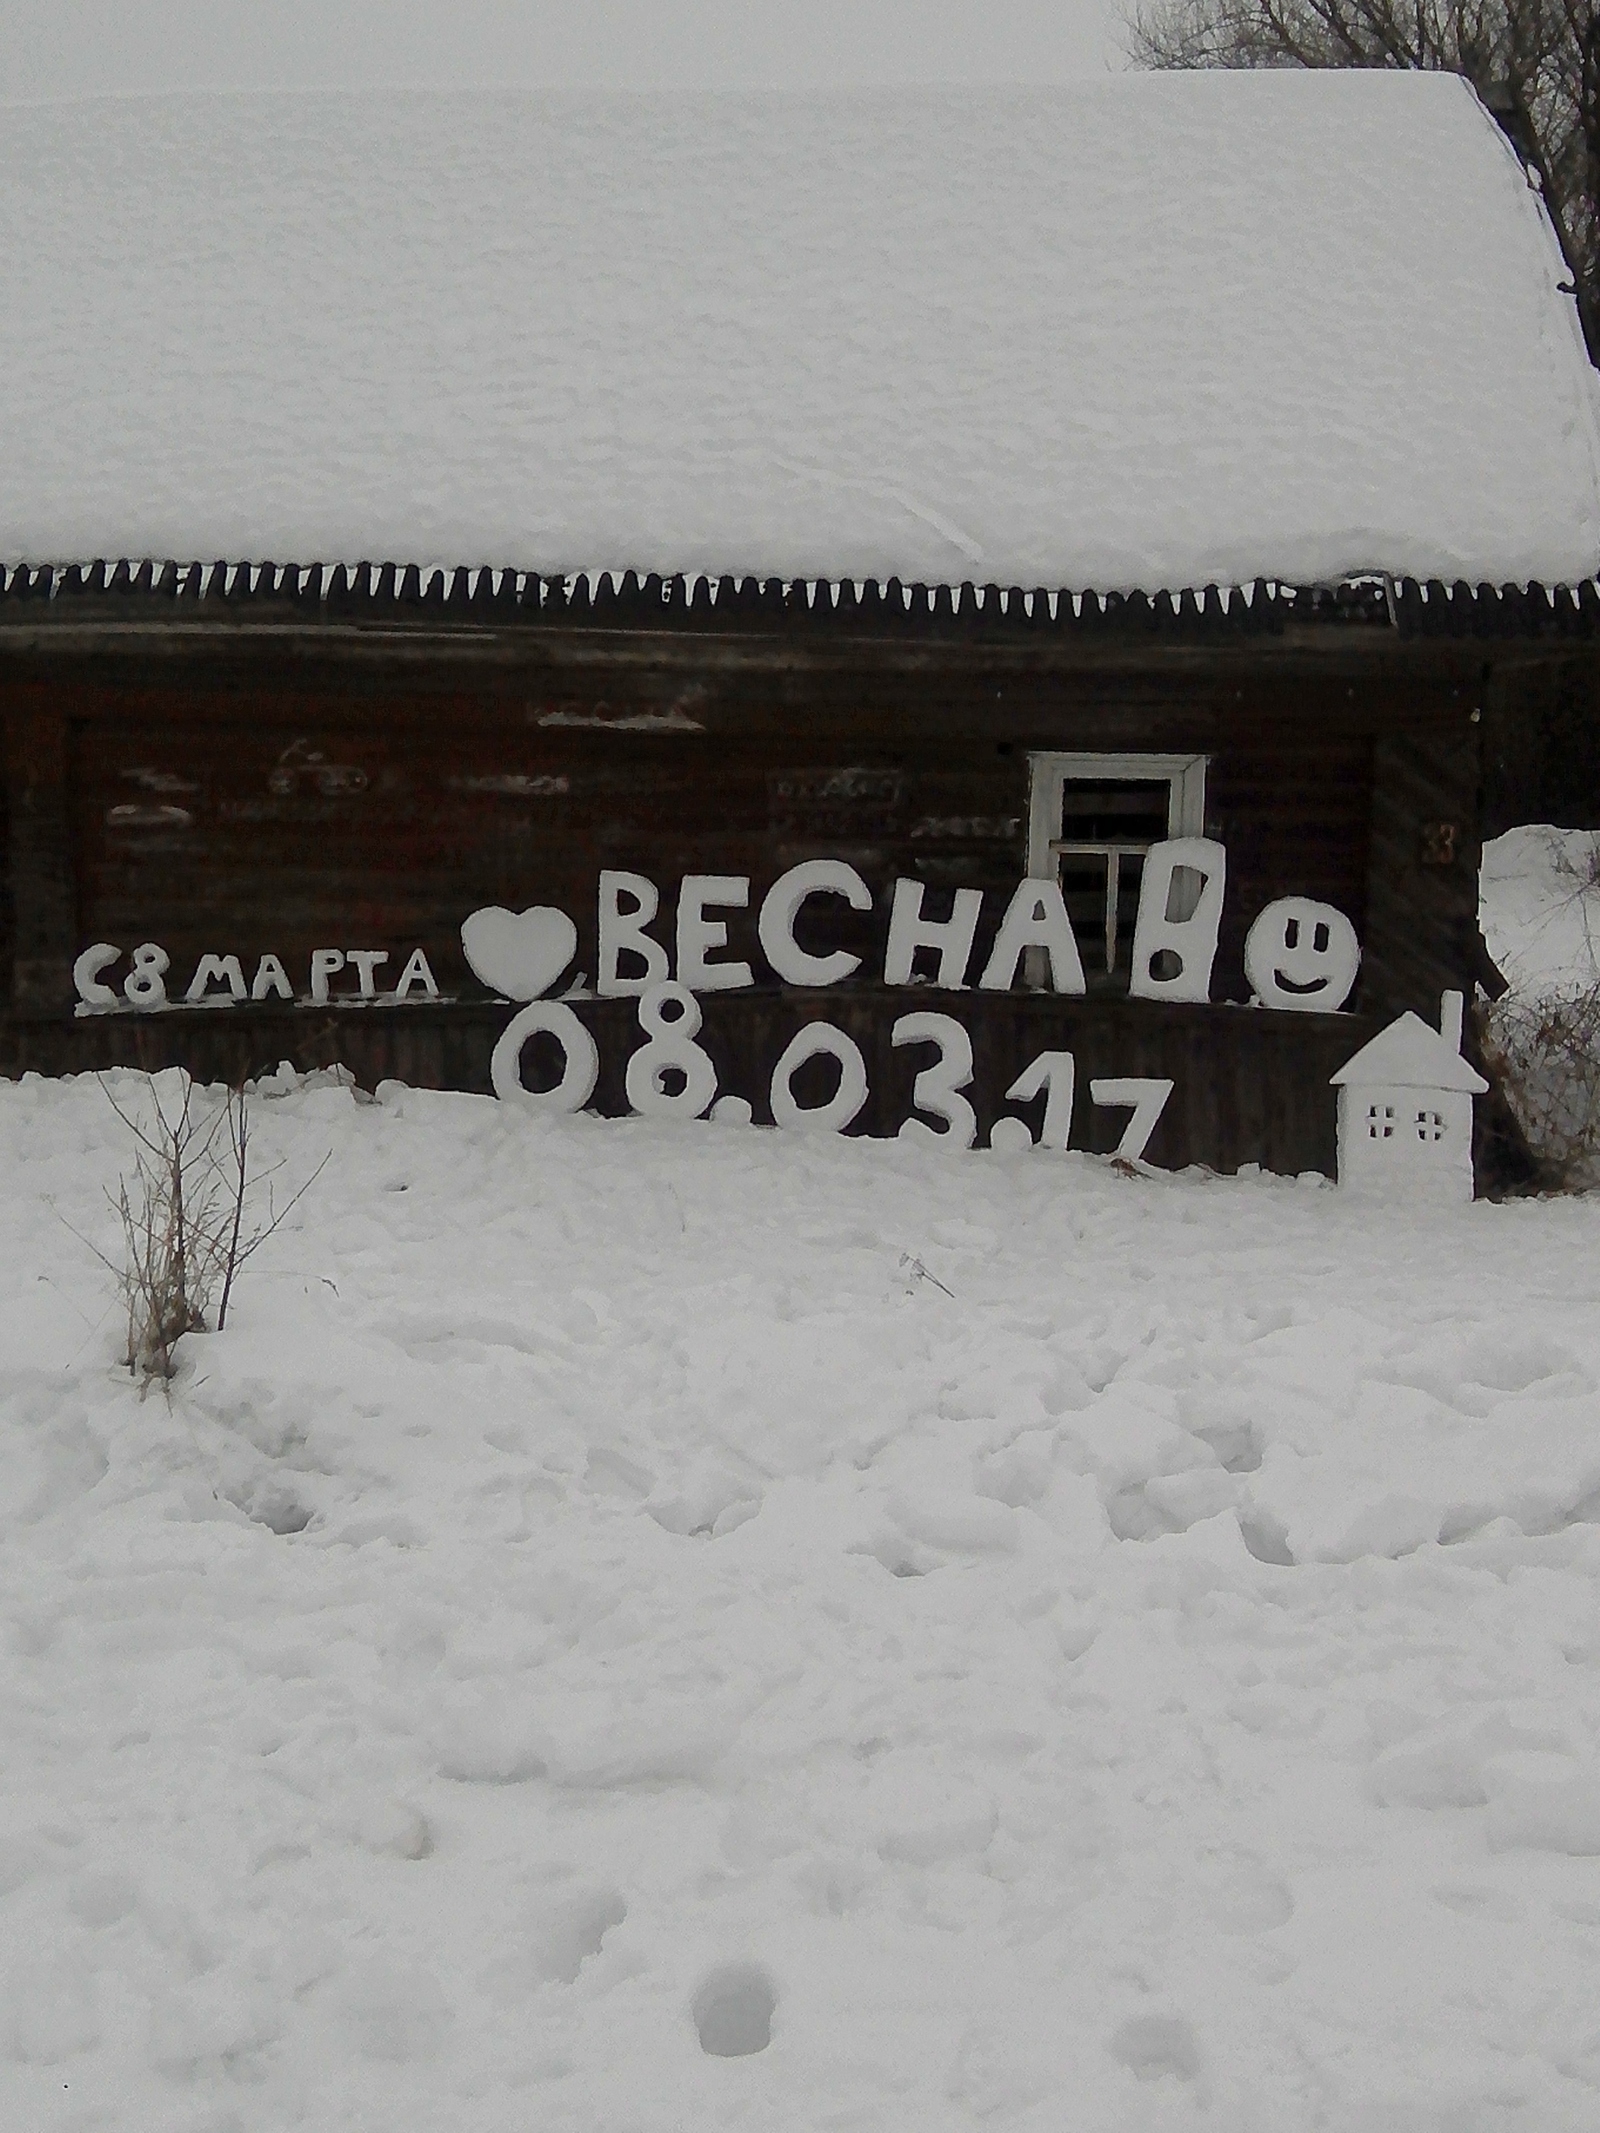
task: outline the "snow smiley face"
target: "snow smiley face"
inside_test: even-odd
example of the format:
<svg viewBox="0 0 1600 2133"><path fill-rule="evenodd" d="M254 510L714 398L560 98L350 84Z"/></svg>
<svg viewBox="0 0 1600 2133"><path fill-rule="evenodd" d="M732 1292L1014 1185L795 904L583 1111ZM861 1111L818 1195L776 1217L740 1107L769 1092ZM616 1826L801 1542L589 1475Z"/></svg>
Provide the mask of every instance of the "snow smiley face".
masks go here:
<svg viewBox="0 0 1600 2133"><path fill-rule="evenodd" d="M469 967L486 987L511 999L530 1001L540 997L567 970L577 948L577 930L571 918L559 908L535 906L518 913L496 906L476 910L461 925L462 948Z"/></svg>
<svg viewBox="0 0 1600 2133"><path fill-rule="evenodd" d="M1247 935L1244 952L1245 971L1256 998L1266 1006L1294 1011L1334 1012L1343 1006L1354 985L1360 961L1360 948L1353 925L1345 914L1330 904L1303 897L1286 897L1269 904L1257 917Z"/></svg>

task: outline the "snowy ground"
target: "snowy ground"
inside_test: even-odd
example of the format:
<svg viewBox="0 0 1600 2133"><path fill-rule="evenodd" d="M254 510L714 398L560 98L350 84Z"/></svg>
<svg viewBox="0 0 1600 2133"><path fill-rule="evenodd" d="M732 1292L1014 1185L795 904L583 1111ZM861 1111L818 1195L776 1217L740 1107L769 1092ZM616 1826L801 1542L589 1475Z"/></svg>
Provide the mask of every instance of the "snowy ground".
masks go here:
<svg viewBox="0 0 1600 2133"><path fill-rule="evenodd" d="M66 1224L111 1242L101 1188L127 1166L126 1134L97 1084L0 1083L0 1921L0 2125L214 2133L863 2128L1415 2133L1593 2127L1600 2111L1600 1214L1594 1199L1383 1215L1315 1182L1124 1177L1093 1158L806 1140L741 1127L528 1119L480 1098L310 1086L257 1104L263 1151L324 1176L248 1271L226 1334L192 1339L170 1409L120 1375L109 1281Z"/></svg>

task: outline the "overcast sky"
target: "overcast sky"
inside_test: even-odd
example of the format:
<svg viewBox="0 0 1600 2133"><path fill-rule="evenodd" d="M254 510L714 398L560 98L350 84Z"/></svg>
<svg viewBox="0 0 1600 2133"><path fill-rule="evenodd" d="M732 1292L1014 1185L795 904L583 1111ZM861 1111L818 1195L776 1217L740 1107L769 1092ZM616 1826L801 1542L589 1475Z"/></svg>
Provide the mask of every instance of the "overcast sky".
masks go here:
<svg viewBox="0 0 1600 2133"><path fill-rule="evenodd" d="M0 101L179 88L422 86L818 86L917 81L1036 81L1082 78L1122 64L1116 33L1118 0L0 0Z"/></svg>

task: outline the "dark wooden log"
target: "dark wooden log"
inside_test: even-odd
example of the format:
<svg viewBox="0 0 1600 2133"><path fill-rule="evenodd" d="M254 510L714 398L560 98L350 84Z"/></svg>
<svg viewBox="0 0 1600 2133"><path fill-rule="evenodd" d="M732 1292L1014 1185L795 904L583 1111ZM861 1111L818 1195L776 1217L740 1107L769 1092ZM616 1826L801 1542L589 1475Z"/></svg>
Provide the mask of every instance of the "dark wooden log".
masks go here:
<svg viewBox="0 0 1600 2133"><path fill-rule="evenodd" d="M12 1013L19 1019L56 1015L68 1010L74 997L70 968L78 949L68 724L62 707L38 698L9 707L5 721L5 782Z"/></svg>
<svg viewBox="0 0 1600 2133"><path fill-rule="evenodd" d="M1463 721L1454 732L1389 734L1375 740L1363 967L1358 997L1365 1010L1391 1015L1410 1008L1437 1025L1441 990L1468 986L1476 950L1478 865L1477 792L1480 776L1478 730ZM1430 863L1425 832L1442 821L1456 828L1452 857L1447 864Z"/></svg>
<svg viewBox="0 0 1600 2133"><path fill-rule="evenodd" d="M800 996L758 991L708 997L700 1041L717 1066L720 1089L748 1097L758 1124L769 1124L771 1071L789 1039L808 1021L827 1019L857 1042L868 1063L870 1101L851 1132L887 1137L914 1111L912 1081L935 1056L932 1046L893 1047L890 1037L896 1014L935 1006L970 1029L976 1064L969 1095L978 1114L980 1147L1001 1114L1023 1114L1037 1132L1043 1102L1017 1107L1004 1096L1013 1079L1041 1050L1071 1050L1077 1067L1073 1147L1108 1155L1117 1145L1128 1113L1092 1104L1090 1080L1128 1074L1172 1078L1175 1089L1147 1153L1161 1166L1232 1170L1249 1161L1278 1169L1333 1171L1335 1107L1328 1077L1378 1026L1359 1017L1278 1017L1238 1010L1160 1007L1128 1001L1074 1001L1020 994L982 1002L968 996L840 990ZM0 1073L94 1071L121 1065L150 1070L179 1063L203 1081L241 1083L287 1060L303 1071L341 1063L368 1089L391 1077L414 1084L489 1093L489 1056L512 1009L487 1001L470 1005L310 1011L267 1007L0 1023ZM613 1117L626 1111L626 1061L642 1040L632 1000L578 1002L576 1012L595 1031L603 1065L593 1107ZM807 1103L826 1098L826 1067L796 1090ZM530 1079L541 1071L535 1045L523 1064Z"/></svg>

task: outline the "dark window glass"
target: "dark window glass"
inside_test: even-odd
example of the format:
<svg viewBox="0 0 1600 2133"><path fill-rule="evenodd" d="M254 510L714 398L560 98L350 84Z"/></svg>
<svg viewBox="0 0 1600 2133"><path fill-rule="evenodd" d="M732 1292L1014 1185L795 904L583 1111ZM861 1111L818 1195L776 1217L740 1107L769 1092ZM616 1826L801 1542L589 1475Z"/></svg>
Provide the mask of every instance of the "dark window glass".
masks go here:
<svg viewBox="0 0 1600 2133"><path fill-rule="evenodd" d="M1063 785L1061 826L1054 845L1066 905L1078 940L1088 989L1094 991L1126 989L1144 856L1149 847L1168 838L1171 789L1168 779L1131 781L1069 780Z"/></svg>

